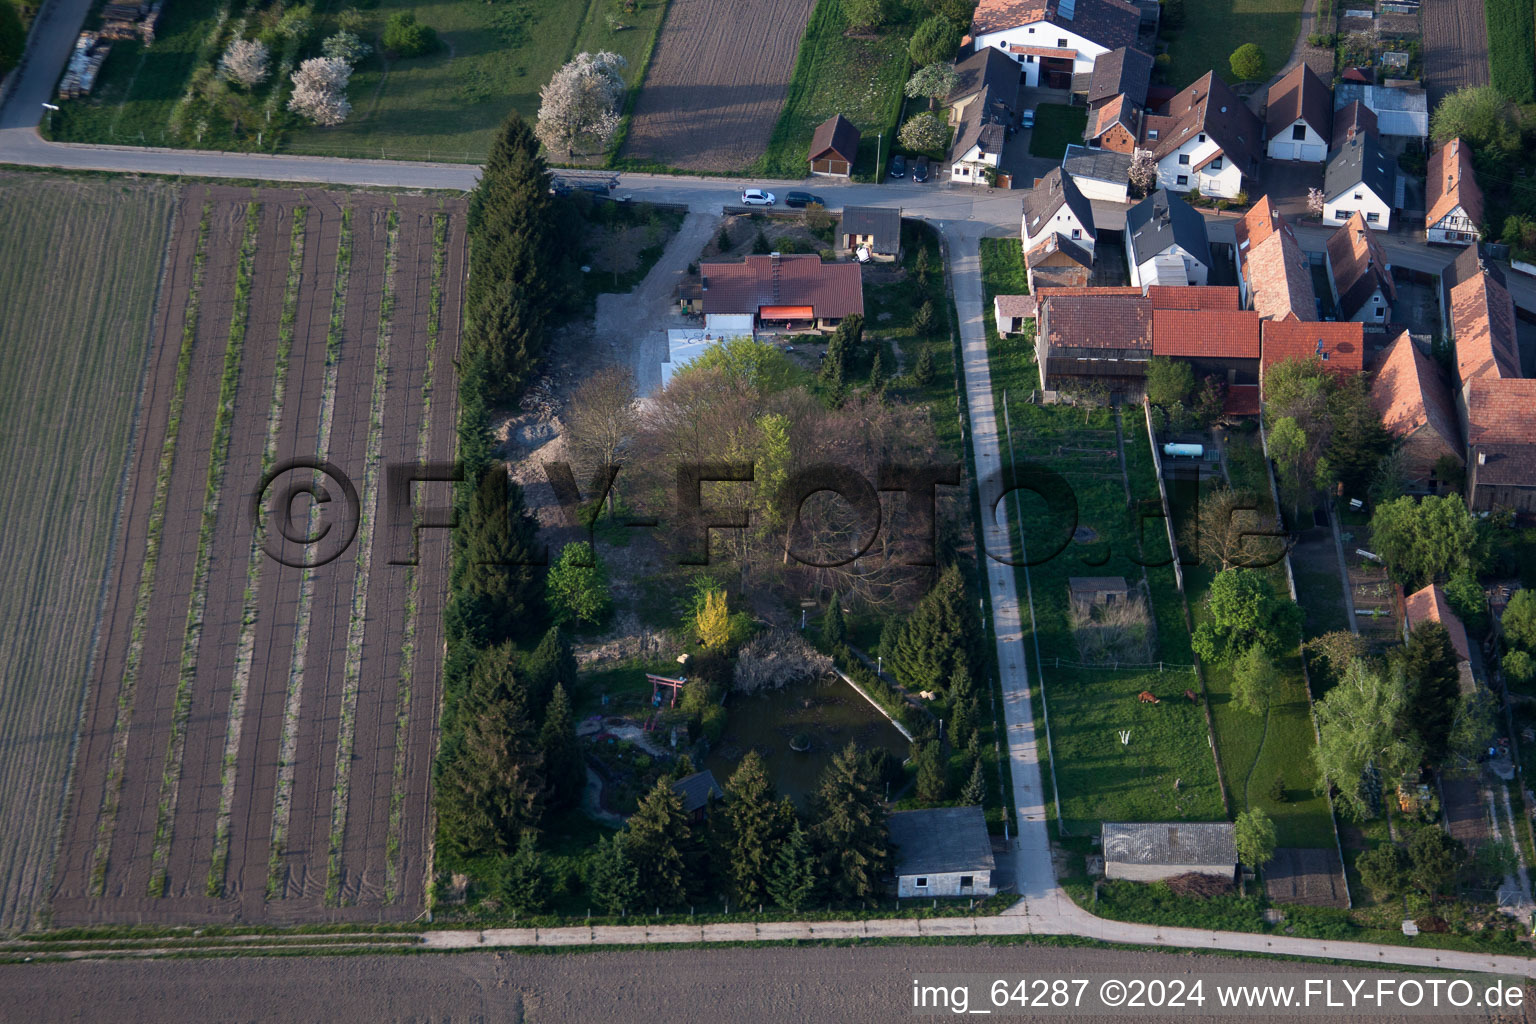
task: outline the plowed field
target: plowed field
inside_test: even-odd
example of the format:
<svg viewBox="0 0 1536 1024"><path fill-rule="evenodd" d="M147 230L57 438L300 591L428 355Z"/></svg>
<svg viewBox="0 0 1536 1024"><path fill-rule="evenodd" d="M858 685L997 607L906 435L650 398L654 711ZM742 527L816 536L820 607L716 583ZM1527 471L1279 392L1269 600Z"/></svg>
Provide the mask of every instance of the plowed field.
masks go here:
<svg viewBox="0 0 1536 1024"><path fill-rule="evenodd" d="M422 531L418 565L396 565L402 542L388 514L387 467L450 458L464 223L464 204L425 197L197 187L182 192L140 403L138 442L122 494L122 511L53 894L54 923L374 920L411 919L423 907L428 853L428 783L439 694L440 625L448 543L442 531ZM321 533L344 542L330 550L282 539ZM319 484L311 466L282 472L294 459L330 464ZM286 486L298 489L286 504L269 500ZM285 531L274 518L285 506L292 517Z"/></svg>
<svg viewBox="0 0 1536 1024"><path fill-rule="evenodd" d="M787 92L799 44L813 6L812 0L672 0L636 106L622 156L697 171L729 171L743 169L763 154Z"/></svg>

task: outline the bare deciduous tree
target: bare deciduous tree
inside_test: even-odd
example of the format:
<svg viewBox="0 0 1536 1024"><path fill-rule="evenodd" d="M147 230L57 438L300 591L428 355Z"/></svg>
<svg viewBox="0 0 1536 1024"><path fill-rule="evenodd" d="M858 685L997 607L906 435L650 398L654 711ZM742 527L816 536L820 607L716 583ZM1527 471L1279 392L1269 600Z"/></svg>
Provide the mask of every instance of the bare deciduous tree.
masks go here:
<svg viewBox="0 0 1536 1024"><path fill-rule="evenodd" d="M352 68L344 59L321 57L305 60L293 74L294 90L288 105L289 109L306 117L318 124L330 126L342 123L350 113L351 108L345 94Z"/></svg>
<svg viewBox="0 0 1536 1024"><path fill-rule="evenodd" d="M586 379L573 395L566 416L566 432L571 451L584 476L606 465L616 465L633 436L636 424L634 377L626 367L614 365L603 368ZM609 493L609 511L613 510L614 495Z"/></svg>
<svg viewBox="0 0 1536 1024"><path fill-rule="evenodd" d="M219 72L225 78L248 88L255 86L267 78L269 70L269 52L267 46L258 40L236 39L228 47L219 61Z"/></svg>
<svg viewBox="0 0 1536 1024"><path fill-rule="evenodd" d="M1217 564L1221 570L1237 567L1257 567L1275 564L1283 551L1281 538L1266 536L1275 532L1275 525L1261 517L1258 500L1250 493L1235 491L1225 487L1218 487L1200 500L1197 516L1187 529L1182 544L1195 551L1200 559Z"/></svg>
<svg viewBox="0 0 1536 1024"><path fill-rule="evenodd" d="M584 138L605 147L619 126L617 107L626 89L621 70L628 65L624 57L605 51L594 54L583 52L556 71L550 82L541 89L541 105L535 132L540 141L551 151L563 150L567 158L573 156L576 143Z"/></svg>
<svg viewBox="0 0 1536 1024"><path fill-rule="evenodd" d="M1155 189L1157 182L1157 165L1152 151L1145 149L1135 149L1129 171L1129 183L1140 194L1148 194Z"/></svg>
<svg viewBox="0 0 1536 1024"><path fill-rule="evenodd" d="M832 660L811 647L800 634L791 630L777 629L761 634L742 648L734 673L734 688L745 693L782 689L786 685L815 680L832 668Z"/></svg>

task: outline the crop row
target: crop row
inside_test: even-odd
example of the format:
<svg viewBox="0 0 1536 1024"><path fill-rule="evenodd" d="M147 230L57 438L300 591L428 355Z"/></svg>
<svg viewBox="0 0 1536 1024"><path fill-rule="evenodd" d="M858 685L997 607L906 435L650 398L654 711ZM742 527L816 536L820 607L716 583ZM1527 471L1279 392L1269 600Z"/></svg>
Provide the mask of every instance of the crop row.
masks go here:
<svg viewBox="0 0 1536 1024"><path fill-rule="evenodd" d="M341 848L347 820L351 760L356 727L356 713L371 566L371 541L378 500L378 471L381 458L384 406L387 389L399 225L398 211L387 212L384 277L379 313L376 352L365 453L365 468L359 524L356 539L356 568L345 654L328 861L326 902L334 902L339 891Z"/></svg>
<svg viewBox="0 0 1536 1024"><path fill-rule="evenodd" d="M261 565L263 561L260 538L253 535L248 560L246 586L244 590L240 634L237 645L224 751L221 766L220 799L213 852L206 891L211 898L222 895L229 850L229 828L235 781L235 772L254 653ZM289 261L283 299L274 369L274 380L262 460L263 477L274 463L278 444L290 357L294 335L302 267L307 207L293 209Z"/></svg>
<svg viewBox="0 0 1536 1024"><path fill-rule="evenodd" d="M189 604L177 684L173 700L171 733L167 744L152 855L149 896L163 896L167 882L165 870L178 801L193 683L196 677L207 596L212 541L220 507L236 394L240 378L250 302L251 283L259 228L261 203L248 203L238 260L232 311L210 445L210 453Z"/></svg>
<svg viewBox="0 0 1536 1024"><path fill-rule="evenodd" d="M269 899L276 897L281 881L281 860L286 842L295 765L304 668L308 645L314 586L314 570L306 567L302 573L293 649L280 737L279 771L275 796L267 894ZM349 206L343 210L336 258L331 313L327 336L325 374L322 394L317 456L323 459L327 452L336 391L351 259L353 209ZM313 534L317 511L312 505L309 536Z"/></svg>
<svg viewBox="0 0 1536 1024"><path fill-rule="evenodd" d="M1516 103L1529 103L1536 98L1536 11L1531 0L1484 0L1489 50L1490 77L1492 85L1509 100Z"/></svg>
<svg viewBox="0 0 1536 1024"><path fill-rule="evenodd" d="M184 324L165 436L156 470L155 489L148 521L145 552L135 603L127 655L114 718L112 745L90 869L90 893L98 896L104 893L107 864L118 811L134 699L142 662L144 639L156 567L166 516L166 503L196 336L212 203L205 200L201 213L194 250L192 275L184 313Z"/></svg>

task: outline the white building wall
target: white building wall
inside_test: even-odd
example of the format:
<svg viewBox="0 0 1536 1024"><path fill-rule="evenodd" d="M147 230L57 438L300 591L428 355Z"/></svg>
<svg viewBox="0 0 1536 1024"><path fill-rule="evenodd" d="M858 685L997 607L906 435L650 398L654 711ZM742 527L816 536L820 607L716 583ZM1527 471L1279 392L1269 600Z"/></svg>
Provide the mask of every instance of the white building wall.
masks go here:
<svg viewBox="0 0 1536 1024"><path fill-rule="evenodd" d="M1370 324L1379 324L1387 322L1391 315L1391 305L1379 287L1372 295L1360 308L1350 320ZM1383 310L1382 314L1378 316L1375 311L1379 309Z"/></svg>
<svg viewBox="0 0 1536 1024"><path fill-rule="evenodd" d="M1129 202L1129 181L1114 182L1077 175L1073 175L1073 182L1088 199L1120 203Z"/></svg>
<svg viewBox="0 0 1536 1024"><path fill-rule="evenodd" d="M1208 267L1182 249L1180 245L1174 244L1138 265L1135 261L1130 232L1126 231L1126 242L1127 262L1130 269L1131 284L1139 288L1151 284L1176 285L1195 285L1204 286L1208 280ZM1174 257L1182 260L1185 280L1169 280L1166 275L1159 275L1156 265L1159 259Z"/></svg>
<svg viewBox="0 0 1536 1024"><path fill-rule="evenodd" d="M988 166L995 169L999 166L1000 153L996 152L981 153L980 147L974 146L951 166L950 178L952 183L965 183L979 185L986 185L986 179L983 168Z"/></svg>
<svg viewBox="0 0 1536 1024"><path fill-rule="evenodd" d="M1069 28L1047 22L1030 24L977 36L974 45L977 52L986 47L997 47L1020 64L1025 76L1025 86L1039 87L1040 59L1028 60L1027 55L1008 53L1008 46L1013 45L1075 50L1073 73L1091 72L1097 57L1109 51L1108 48L1090 40Z"/></svg>
<svg viewBox="0 0 1536 1024"><path fill-rule="evenodd" d="M1330 197L1325 201L1323 223L1332 226L1340 226L1347 222L1354 211L1361 211L1369 227L1378 230L1389 230L1392 211L1390 200L1377 196L1372 189L1362 183L1346 190L1336 197Z"/></svg>
<svg viewBox="0 0 1536 1024"><path fill-rule="evenodd" d="M1230 879L1235 877L1236 864L1189 865L1185 864L1129 864L1106 860L1106 879L1119 879L1146 882L1164 880L1188 873L1198 873Z"/></svg>
<svg viewBox="0 0 1536 1024"><path fill-rule="evenodd" d="M1480 228L1467 217L1462 207L1457 206L1437 223L1426 228L1426 240L1431 243L1446 243L1464 245L1477 240Z"/></svg>
<svg viewBox="0 0 1536 1024"><path fill-rule="evenodd" d="M1044 220L1030 234L1029 229L1030 225L1025 224L1024 245L1026 252L1042 242L1050 233L1058 233L1069 240L1081 246L1091 254L1095 246L1095 242L1070 207L1064 203L1050 219Z"/></svg>
<svg viewBox="0 0 1536 1024"><path fill-rule="evenodd" d="M1269 159L1320 163L1326 160L1329 142L1303 120L1299 120L1285 128L1268 142L1267 153ZM1305 129L1305 138L1300 141L1293 138L1293 130L1298 124Z"/></svg>
<svg viewBox="0 0 1536 1024"><path fill-rule="evenodd" d="M1202 195L1224 198L1234 198L1241 189L1242 172L1229 155L1223 155L1221 168L1217 171L1207 167L1197 172L1193 168L1221 148L1208 134L1203 142L1198 133L1175 150L1167 154L1158 164L1158 181L1160 187L1179 192L1187 192L1198 186ZM1186 164L1180 162L1180 156L1189 158Z"/></svg>
<svg viewBox="0 0 1536 1024"><path fill-rule="evenodd" d="M943 873L925 876L909 875L898 876L898 896L904 898L968 896L992 896L997 891L991 884L989 871L981 870L973 872ZM963 877L970 877L974 884L969 887L961 887L960 882ZM925 881L927 885L920 887L916 884L920 880Z"/></svg>

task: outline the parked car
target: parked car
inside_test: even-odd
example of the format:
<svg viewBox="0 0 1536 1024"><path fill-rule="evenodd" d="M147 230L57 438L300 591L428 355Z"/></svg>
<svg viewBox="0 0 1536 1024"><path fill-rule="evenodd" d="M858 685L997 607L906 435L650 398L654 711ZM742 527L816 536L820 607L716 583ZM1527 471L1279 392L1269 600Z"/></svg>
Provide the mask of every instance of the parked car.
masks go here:
<svg viewBox="0 0 1536 1024"><path fill-rule="evenodd" d="M777 202L774 193L759 189L745 189L742 194L741 201L743 205L754 206L772 206Z"/></svg>
<svg viewBox="0 0 1536 1024"><path fill-rule="evenodd" d="M1023 111L1021 117L1021 127L1028 129L1034 127L1035 121L1035 108L1028 108Z"/></svg>
<svg viewBox="0 0 1536 1024"><path fill-rule="evenodd" d="M930 172L930 160L925 156L919 156L914 162L912 172L912 179L914 182L921 183L928 181Z"/></svg>
<svg viewBox="0 0 1536 1024"><path fill-rule="evenodd" d="M800 191L787 192L785 199L786 205L798 208L813 204L825 207L826 203L824 198L818 195Z"/></svg>
<svg viewBox="0 0 1536 1024"><path fill-rule="evenodd" d="M905 177L906 171L906 161L903 155L897 154L892 157L890 164L889 175L894 178L901 178Z"/></svg>

